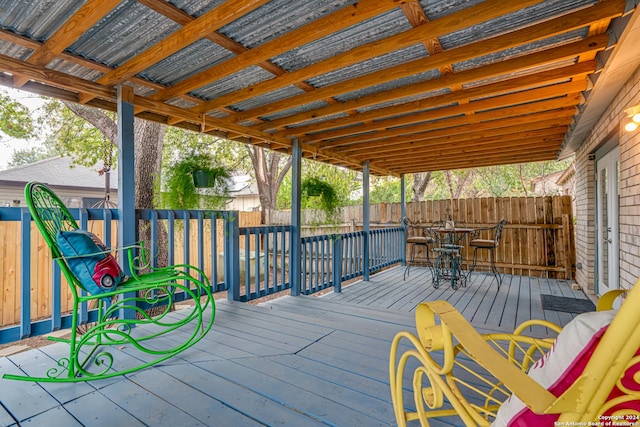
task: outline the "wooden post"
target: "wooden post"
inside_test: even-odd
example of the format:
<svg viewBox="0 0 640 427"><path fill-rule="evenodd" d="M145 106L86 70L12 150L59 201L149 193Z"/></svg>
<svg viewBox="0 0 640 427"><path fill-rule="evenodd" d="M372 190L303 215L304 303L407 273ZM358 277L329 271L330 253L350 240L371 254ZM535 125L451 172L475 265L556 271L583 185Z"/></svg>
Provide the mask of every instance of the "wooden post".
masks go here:
<svg viewBox="0 0 640 427"><path fill-rule="evenodd" d="M228 296L229 300L240 301L240 280L239 237L239 218L238 211L230 211L224 219L224 265L224 275L226 284L228 291Z"/></svg>
<svg viewBox="0 0 640 427"><path fill-rule="evenodd" d="M404 219L407 215L406 192L406 179L404 173L401 176L401 212L400 225L402 228L402 235L403 247L401 251L401 265L406 267L406 244L403 243L406 242L407 234L406 224L404 223Z"/></svg>
<svg viewBox="0 0 640 427"><path fill-rule="evenodd" d="M20 284L20 339L30 336L31 332L31 299L30 295L31 285L31 271L30 267L31 247L31 217L28 210L25 208L21 210L21 232L20 236L21 240L20 271L21 271Z"/></svg>
<svg viewBox="0 0 640 427"><path fill-rule="evenodd" d="M571 234L569 215L564 213L562 216L562 222L563 246L564 258L565 280L571 280L572 276L571 261L572 257L570 251L571 245L570 232Z"/></svg>
<svg viewBox="0 0 640 427"><path fill-rule="evenodd" d="M118 171L118 209L119 213L118 238L119 246L127 246L135 244L137 240L136 233L135 206L135 174L134 123L134 110L133 101L134 97L133 88L128 86L121 86L118 88L117 109ZM131 271L126 271L129 267L125 265L125 275L131 275ZM122 252L120 256L124 260L126 255Z"/></svg>
<svg viewBox="0 0 640 427"><path fill-rule="evenodd" d="M120 247L131 246L137 242L137 231L135 213L135 183L134 112L134 92L131 86L119 86L117 92L117 132L118 154L118 212L119 216L118 231L118 242ZM119 315L121 319L135 319L136 314L133 309L123 309ZM123 263L123 273L128 276L132 273L127 263ZM119 254L121 260L126 260L126 253L122 249ZM134 296L134 292L123 294L122 298L130 298Z"/></svg>
<svg viewBox="0 0 640 427"><path fill-rule="evenodd" d="M301 248L301 163L302 153L299 142L296 137L293 142L292 153L292 181L291 198L292 202L291 217L292 232L290 234L290 244L289 248L291 267L290 271L291 291L292 296L300 296L302 279L301 268L302 259Z"/></svg>
<svg viewBox="0 0 640 427"><path fill-rule="evenodd" d="M332 242L333 246L332 267L332 276L334 292L339 293L341 292L342 266L343 252L343 241L341 235L334 235Z"/></svg>
<svg viewBox="0 0 640 427"><path fill-rule="evenodd" d="M370 264L369 260L370 254L370 190L369 186L370 178L370 169L369 162L367 161L363 163L363 235L363 281L369 281L370 270Z"/></svg>

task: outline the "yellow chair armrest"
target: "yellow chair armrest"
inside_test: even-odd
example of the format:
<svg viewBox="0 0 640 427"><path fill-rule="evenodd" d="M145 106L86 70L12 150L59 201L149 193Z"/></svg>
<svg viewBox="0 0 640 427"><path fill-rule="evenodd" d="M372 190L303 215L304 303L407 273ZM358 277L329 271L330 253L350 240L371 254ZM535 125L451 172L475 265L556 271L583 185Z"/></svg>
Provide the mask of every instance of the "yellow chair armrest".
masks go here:
<svg viewBox="0 0 640 427"><path fill-rule="evenodd" d="M596 307L596 311L602 311L609 310L613 309L613 303L619 296L628 294L628 290L624 289L613 290L609 291L604 294L598 299Z"/></svg>
<svg viewBox="0 0 640 427"><path fill-rule="evenodd" d="M575 404L563 398L557 398L551 393L488 344L485 340L452 305L445 301L435 301L419 304L416 313L416 325L421 343L428 351L444 349L445 353L445 361L453 358L446 354L452 344L446 342L453 335L462 346L472 359L483 367L523 401L530 408L537 413L546 413L553 407L553 412L573 408ZM436 316L440 319L440 324L435 324Z"/></svg>

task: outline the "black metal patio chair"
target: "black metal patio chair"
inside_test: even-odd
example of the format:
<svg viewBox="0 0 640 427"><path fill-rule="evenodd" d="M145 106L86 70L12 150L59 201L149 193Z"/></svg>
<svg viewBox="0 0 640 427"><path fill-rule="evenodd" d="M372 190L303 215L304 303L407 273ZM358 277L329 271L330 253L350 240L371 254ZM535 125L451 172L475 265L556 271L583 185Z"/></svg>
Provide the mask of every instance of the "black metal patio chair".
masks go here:
<svg viewBox="0 0 640 427"><path fill-rule="evenodd" d="M429 257L429 246L435 243L433 239L425 234L424 227L419 226L407 217L404 217L403 221L406 227L407 236L406 241L407 244L411 245L409 259L406 266L403 277L404 281L409 275L411 266L416 264L416 247L423 247L426 258L426 265L430 267L431 265L431 261Z"/></svg>
<svg viewBox="0 0 640 427"><path fill-rule="evenodd" d="M476 229L469 246L474 248L473 262L468 274L470 275L475 269L477 264L478 252L480 250L484 250L489 251L490 257L490 265L491 271L497 280L498 288L500 287L502 280L502 275L498 272L495 261L496 257L495 252L499 245L502 235L503 228L506 223L505 218L502 218L495 226ZM487 239L480 238L483 231L489 231L489 238Z"/></svg>

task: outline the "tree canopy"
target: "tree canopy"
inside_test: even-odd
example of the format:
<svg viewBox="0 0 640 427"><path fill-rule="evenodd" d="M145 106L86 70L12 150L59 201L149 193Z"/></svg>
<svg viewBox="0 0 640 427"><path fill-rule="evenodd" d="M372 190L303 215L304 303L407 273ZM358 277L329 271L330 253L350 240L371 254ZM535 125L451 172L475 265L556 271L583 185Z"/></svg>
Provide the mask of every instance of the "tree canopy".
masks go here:
<svg viewBox="0 0 640 427"><path fill-rule="evenodd" d="M26 106L12 98L4 90L0 94L0 142L3 134L8 137L20 139L28 139L34 135L34 125L30 110Z"/></svg>

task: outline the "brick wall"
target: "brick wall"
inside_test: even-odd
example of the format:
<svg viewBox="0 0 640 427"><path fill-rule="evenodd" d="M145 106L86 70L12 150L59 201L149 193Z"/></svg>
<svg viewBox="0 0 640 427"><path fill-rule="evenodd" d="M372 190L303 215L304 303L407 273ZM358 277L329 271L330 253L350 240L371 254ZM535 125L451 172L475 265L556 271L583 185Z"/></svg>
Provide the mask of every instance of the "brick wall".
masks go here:
<svg viewBox="0 0 640 427"><path fill-rule="evenodd" d="M624 109L640 103L640 67L624 86L604 113L583 145L576 153L576 210L575 214L576 250L576 261L578 268L576 272L576 282L589 292L594 293L596 279L595 200L595 161L592 156L599 148L611 141L617 141L620 147L620 189L619 193L620 267L620 287L629 289L640 275L640 130L630 133L625 132L623 127L626 122Z"/></svg>

